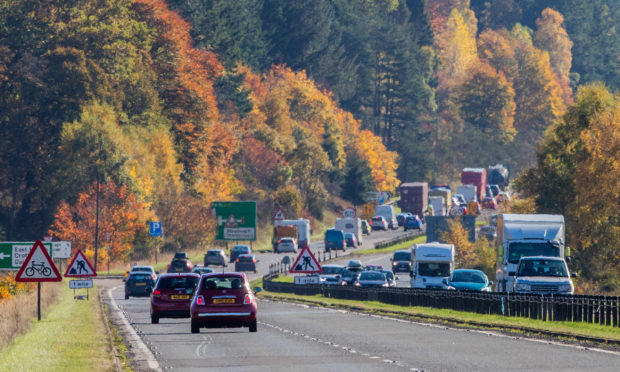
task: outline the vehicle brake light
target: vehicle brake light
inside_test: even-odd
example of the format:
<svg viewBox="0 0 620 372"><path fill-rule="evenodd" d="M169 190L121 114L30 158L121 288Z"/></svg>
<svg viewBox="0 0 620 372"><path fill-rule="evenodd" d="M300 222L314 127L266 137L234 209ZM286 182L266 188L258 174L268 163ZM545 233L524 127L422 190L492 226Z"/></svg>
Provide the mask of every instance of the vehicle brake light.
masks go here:
<svg viewBox="0 0 620 372"><path fill-rule="evenodd" d="M236 262L239 262L239 258L238 259L237 257Z"/></svg>
<svg viewBox="0 0 620 372"><path fill-rule="evenodd" d="M157 289L155 289L152 293L153 296L159 297L161 294L161 292Z"/></svg>
<svg viewBox="0 0 620 372"><path fill-rule="evenodd" d="M256 263L256 259L252 259L252 262L255 263Z"/></svg>
<svg viewBox="0 0 620 372"><path fill-rule="evenodd" d="M167 266L168 270L170 268L171 264L170 262Z"/></svg>
<svg viewBox="0 0 620 372"><path fill-rule="evenodd" d="M278 240L278 243L281 243L281 240Z"/></svg>
<svg viewBox="0 0 620 372"><path fill-rule="evenodd" d="M252 302L252 298L250 294L245 294L244 298L244 302L243 303L247 305L247 304L251 304Z"/></svg>
<svg viewBox="0 0 620 372"><path fill-rule="evenodd" d="M197 296L196 300L196 304L199 305L204 305L205 303L204 297L200 295L198 296Z"/></svg>
<svg viewBox="0 0 620 372"><path fill-rule="evenodd" d="M188 260L187 262L186 260L186 266L190 269L191 269L191 265Z"/></svg>

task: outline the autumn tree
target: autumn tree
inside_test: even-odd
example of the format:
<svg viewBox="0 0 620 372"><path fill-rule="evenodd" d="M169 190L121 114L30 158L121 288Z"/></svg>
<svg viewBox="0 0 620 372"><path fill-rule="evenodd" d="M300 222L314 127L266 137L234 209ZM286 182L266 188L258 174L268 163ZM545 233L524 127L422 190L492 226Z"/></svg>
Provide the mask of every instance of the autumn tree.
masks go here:
<svg viewBox="0 0 620 372"><path fill-rule="evenodd" d="M461 218L452 218L448 220L448 230L442 234L441 239L448 244L454 244L456 252L455 255L455 265L460 268L467 268L472 266L475 260L475 244L468 239L468 233L463 226Z"/></svg>

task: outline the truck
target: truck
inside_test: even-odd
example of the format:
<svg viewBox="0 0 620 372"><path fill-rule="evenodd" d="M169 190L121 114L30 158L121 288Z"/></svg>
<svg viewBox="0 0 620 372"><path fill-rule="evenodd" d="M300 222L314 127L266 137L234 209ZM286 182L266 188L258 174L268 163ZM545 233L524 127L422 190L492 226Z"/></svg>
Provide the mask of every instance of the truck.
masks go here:
<svg viewBox="0 0 620 372"><path fill-rule="evenodd" d="M425 243L415 244L412 249L413 253L413 267L410 275L411 279L410 282L411 288L438 289L448 289L447 283L454 269L455 248L453 244L444 244L437 242L430 243Z"/></svg>
<svg viewBox="0 0 620 372"><path fill-rule="evenodd" d="M509 185L509 172L508 168L501 164L495 164L497 165L487 167L487 184L497 184L503 191L507 189Z"/></svg>
<svg viewBox="0 0 620 372"><path fill-rule="evenodd" d="M276 225L289 226L295 226L297 229L297 235L295 238L300 248L304 247L309 246L311 237L311 229L309 220L300 218L301 219L296 219L276 221Z"/></svg>
<svg viewBox="0 0 620 372"><path fill-rule="evenodd" d="M477 198L477 187L474 185L461 185L457 186L457 194L462 194L464 197L467 203L479 201Z"/></svg>
<svg viewBox="0 0 620 372"><path fill-rule="evenodd" d="M519 261L523 257L537 256L544 257L555 257L566 258L565 235L565 224L563 215L536 214L499 214L497 218L497 244L498 248L496 266L496 276L497 290L502 292L508 291L513 287L515 275Z"/></svg>
<svg viewBox="0 0 620 372"><path fill-rule="evenodd" d="M433 209L433 216L443 216L447 215L447 212L445 200L443 196L429 196L429 200L428 202L431 206Z"/></svg>
<svg viewBox="0 0 620 372"><path fill-rule="evenodd" d="M274 226L273 232L272 241L273 252L276 253L277 251L278 244L281 238L286 237L290 237L298 240L297 226L291 225L283 225L277 224L279 225Z"/></svg>
<svg viewBox="0 0 620 372"><path fill-rule="evenodd" d="M428 183L424 182L411 182L407 183L403 183L400 187L400 205L402 212L408 212L423 218L428 206Z"/></svg>
<svg viewBox="0 0 620 372"><path fill-rule="evenodd" d="M447 215L447 211L450 209L452 202L452 194L450 189L444 188L435 188L428 191L429 201L430 197L434 197L438 196L443 198L444 203L444 207Z"/></svg>
<svg viewBox="0 0 620 372"><path fill-rule="evenodd" d="M484 198L486 191L486 184L487 176L485 168L463 168L461 175L461 183L464 185L472 185L476 186L477 190L477 200L480 201Z"/></svg>
<svg viewBox="0 0 620 372"><path fill-rule="evenodd" d="M335 222L335 229L341 230L345 233L353 233L357 239L358 245L361 245L363 241L362 232L362 223L360 218L337 218Z"/></svg>

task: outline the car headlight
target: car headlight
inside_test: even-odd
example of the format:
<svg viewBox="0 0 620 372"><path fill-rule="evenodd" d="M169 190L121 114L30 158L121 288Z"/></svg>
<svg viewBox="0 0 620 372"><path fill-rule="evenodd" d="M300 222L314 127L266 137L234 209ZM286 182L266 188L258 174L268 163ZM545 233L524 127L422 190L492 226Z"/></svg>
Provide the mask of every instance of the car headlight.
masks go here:
<svg viewBox="0 0 620 372"><path fill-rule="evenodd" d="M531 285L528 283L517 283L516 286L516 290L521 291L530 291L531 289Z"/></svg>
<svg viewBox="0 0 620 372"><path fill-rule="evenodd" d="M392 263L393 266L397 266L398 264L398 262L394 261Z"/></svg>
<svg viewBox="0 0 620 372"><path fill-rule="evenodd" d="M326 278L324 277L320 277L319 280L321 282L325 282L326 280Z"/></svg>
<svg viewBox="0 0 620 372"><path fill-rule="evenodd" d="M571 291L571 287L570 283L565 283L567 284L561 284L559 287L559 291L562 292L569 292Z"/></svg>
<svg viewBox="0 0 620 372"><path fill-rule="evenodd" d="M382 287L389 287L389 284L388 283L384 283L383 282Z"/></svg>
<svg viewBox="0 0 620 372"><path fill-rule="evenodd" d="M354 285L358 287L361 286L360 282L355 282L355 284Z"/></svg>

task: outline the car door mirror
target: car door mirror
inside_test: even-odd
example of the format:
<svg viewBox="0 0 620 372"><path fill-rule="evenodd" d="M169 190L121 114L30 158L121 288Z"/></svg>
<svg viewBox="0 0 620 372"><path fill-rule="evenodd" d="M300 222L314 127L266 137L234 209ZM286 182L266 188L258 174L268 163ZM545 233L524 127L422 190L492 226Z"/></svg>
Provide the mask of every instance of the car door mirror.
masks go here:
<svg viewBox="0 0 620 372"><path fill-rule="evenodd" d="M488 286L492 286L493 285L493 281L489 281Z"/></svg>
<svg viewBox="0 0 620 372"><path fill-rule="evenodd" d="M572 272L571 274L571 278L577 278L578 276L579 275L575 272Z"/></svg>
<svg viewBox="0 0 620 372"><path fill-rule="evenodd" d="M254 287L254 292L257 293L261 292L262 290L262 288L260 287Z"/></svg>

